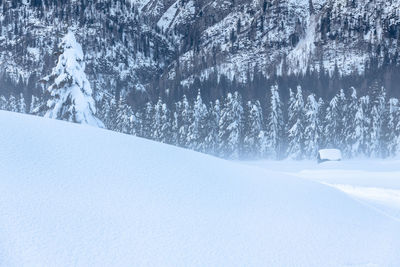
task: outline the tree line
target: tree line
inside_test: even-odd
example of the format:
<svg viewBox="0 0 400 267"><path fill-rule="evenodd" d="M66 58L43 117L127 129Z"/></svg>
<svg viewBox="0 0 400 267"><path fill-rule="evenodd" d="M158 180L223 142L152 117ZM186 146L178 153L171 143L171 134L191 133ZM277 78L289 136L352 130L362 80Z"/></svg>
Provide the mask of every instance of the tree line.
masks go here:
<svg viewBox="0 0 400 267"><path fill-rule="evenodd" d="M339 91L328 103L312 94L305 97L302 89L299 85L295 91L291 90L289 99L285 104L280 98L278 85L270 87L267 108L262 108L261 100L244 101L238 92L228 93L224 99L204 103L200 91L192 102L185 96L171 107L160 98L156 103L148 102L144 108L135 111L123 100L117 101L111 95L105 95L97 105L97 116L104 124L107 129L133 135L230 159L252 159L259 158L280 159L289 158L298 160L315 158L318 150L324 148L340 148L346 158L359 157L378 157L382 158L395 156L400 149L400 107L398 98L387 99L385 88L377 86L372 90L372 94L358 97L355 88ZM43 101L34 96L28 107L22 94L18 96L0 97L0 109L44 116Z"/></svg>
<svg viewBox="0 0 400 267"><path fill-rule="evenodd" d="M385 88L376 86L372 89L372 94L358 97L355 88L339 91L328 103L312 94L304 96L302 89L299 85L295 91L291 90L289 100L285 104L280 98L278 85L274 85L270 89L268 108L263 110L260 100L244 102L238 92L228 93L222 101L218 100L204 104L200 90L194 101L189 101L185 95L171 109L161 98L155 103L148 102L144 108L135 112L124 102L117 103L113 98L105 97L101 101L98 115L109 129L121 132L226 158L235 159L265 158L274 159L290 158L298 160L315 158L319 149L326 148L340 148L346 158L357 157L394 157L400 148L400 112L398 99L394 98L387 99Z"/></svg>

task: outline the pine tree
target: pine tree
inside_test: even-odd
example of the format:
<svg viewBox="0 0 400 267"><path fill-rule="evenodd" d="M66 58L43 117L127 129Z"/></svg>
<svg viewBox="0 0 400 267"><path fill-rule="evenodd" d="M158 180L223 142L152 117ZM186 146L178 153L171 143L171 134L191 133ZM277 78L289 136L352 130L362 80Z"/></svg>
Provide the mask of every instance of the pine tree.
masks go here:
<svg viewBox="0 0 400 267"><path fill-rule="evenodd" d="M130 106L126 103L122 101L118 106L116 114L115 130L122 133L129 134L133 134L133 121L134 117L133 112Z"/></svg>
<svg viewBox="0 0 400 267"><path fill-rule="evenodd" d="M18 102L16 98L14 97L16 96L10 95L7 105L7 110L13 112L19 112L18 106Z"/></svg>
<svg viewBox="0 0 400 267"><path fill-rule="evenodd" d="M279 159L283 154L283 140L285 128L284 120L282 110L282 104L280 100L279 93L277 85L271 87L271 95L270 110L268 119L267 124L267 138L268 146L271 152L269 154L275 159Z"/></svg>
<svg viewBox="0 0 400 267"><path fill-rule="evenodd" d="M142 132L142 137L149 139L152 139L153 135L153 127L154 111L153 106L149 101L146 105L144 110L143 113Z"/></svg>
<svg viewBox="0 0 400 267"><path fill-rule="evenodd" d="M366 135L365 130L365 123L364 102L364 98L360 98L359 105L358 103L357 109L354 120L354 131L352 134L349 138L352 142L347 142L347 145L350 146L348 150L349 150L348 155L354 156L358 156L365 153L365 139Z"/></svg>
<svg viewBox="0 0 400 267"><path fill-rule="evenodd" d="M372 110L369 96L364 96L360 98L360 114L362 114L362 117L360 118L362 125L362 142L360 142L360 151L361 149L363 155L368 157L371 156L371 136L372 124L372 120L370 115Z"/></svg>
<svg viewBox="0 0 400 267"><path fill-rule="evenodd" d="M383 122L384 124L384 117L386 106L386 93L383 87L379 90L374 90L373 95L372 111L371 116L372 121L371 142L371 156L376 157L382 157L386 154L385 147L383 143L383 133L382 131L384 127Z"/></svg>
<svg viewBox="0 0 400 267"><path fill-rule="evenodd" d="M307 101L305 108L305 131L304 135L305 151L305 156L310 159L315 158L319 149L319 145L320 141L319 142L321 132L320 132L319 111L319 106L313 94L308 96Z"/></svg>
<svg viewBox="0 0 400 267"><path fill-rule="evenodd" d="M233 96L230 92L226 98L223 110L221 112L221 117L219 123L219 136L220 144L219 148L221 156L226 158L237 159L239 158L240 152L242 134L241 129L243 110L241 103L241 97L236 91Z"/></svg>
<svg viewBox="0 0 400 267"><path fill-rule="evenodd" d="M182 100L181 113L181 124L179 128L178 137L178 142L179 146L187 148L190 146L190 139L188 138L188 134L189 128L192 122L192 111L189 103L186 97L186 95L184 95Z"/></svg>
<svg viewBox="0 0 400 267"><path fill-rule="evenodd" d="M391 98L389 101L389 105L387 111L387 113L385 117L387 121L385 124L386 126L384 133L384 144L386 148L387 146L387 156L391 156L391 157L395 156L399 148L399 144L397 142L397 137L399 136L399 132L396 126L399 124L400 118L399 104L399 100L395 98Z"/></svg>
<svg viewBox="0 0 400 267"><path fill-rule="evenodd" d="M172 144L173 140L172 131L172 127L171 120L170 111L165 103L163 103L161 110L161 136L160 141L163 143Z"/></svg>
<svg viewBox="0 0 400 267"><path fill-rule="evenodd" d="M175 110L173 114L172 131L172 144L177 145L175 146L180 146L179 139L179 130L182 124L182 117L181 119L182 111L182 104L179 100L176 104L175 102Z"/></svg>
<svg viewBox="0 0 400 267"><path fill-rule="evenodd" d="M356 129L356 127L361 127L360 120L362 118L361 113L359 114L360 118L356 118L359 110L359 103L356 90L353 86L351 89L351 96L348 101L347 108L344 119L345 119L345 144L344 155L349 158L356 156L359 152L359 142L358 142L360 138L359 133L361 132L360 129ZM358 122L359 124L354 123Z"/></svg>
<svg viewBox="0 0 400 267"><path fill-rule="evenodd" d="M260 107L259 102L253 103L250 101L248 101L245 111L245 121L243 147L243 154L248 158L255 158L259 157L261 152L260 149L260 133L262 130L262 113Z"/></svg>
<svg viewBox="0 0 400 267"><path fill-rule="evenodd" d="M157 102L154 107L154 115L152 122L153 122L152 129L152 138L153 140L161 142L162 138L163 140L162 131L162 108L163 104L161 98L157 101Z"/></svg>
<svg viewBox="0 0 400 267"><path fill-rule="evenodd" d="M50 95L50 99L47 104L48 110L44 117L64 120L83 124L87 124L100 127L104 127L104 125L99 119L95 117L96 111L94 99L92 97L92 90L84 72L85 68L84 59L81 45L77 42L73 32L69 31L63 39L59 47L61 54L59 57L57 65L53 69L52 73L43 79L51 84L48 89Z"/></svg>
<svg viewBox="0 0 400 267"><path fill-rule="evenodd" d="M7 110L7 101L5 97L4 96L0 96L0 110Z"/></svg>
<svg viewBox="0 0 400 267"><path fill-rule="evenodd" d="M335 96L333 98L329 104L327 111L326 118L326 123L325 134L327 141L327 146L343 150L345 146L345 125L344 120L346 112L346 101L345 94L342 88L339 93Z"/></svg>
<svg viewBox="0 0 400 267"><path fill-rule="evenodd" d="M188 139L189 149L196 150L196 151L205 152L205 140L207 135L207 131L206 127L207 127L206 121L207 117L207 107L203 103L201 96L200 89L193 107L193 118L191 124L188 129Z"/></svg>
<svg viewBox="0 0 400 267"><path fill-rule="evenodd" d="M326 147L326 143L325 132L326 124L325 120L326 116L326 109L327 111L326 105L322 98L319 98L318 103L318 113L319 131L320 134L319 139L318 146L319 148L323 148Z"/></svg>
<svg viewBox="0 0 400 267"><path fill-rule="evenodd" d="M118 106L116 102L115 98L109 95L104 95L100 103L99 112L97 113L99 117L104 124L106 129L112 130L114 131L118 131L116 123L117 119L117 112Z"/></svg>
<svg viewBox="0 0 400 267"><path fill-rule="evenodd" d="M19 113L26 113L26 106L25 99L22 93L19 96L18 100L17 101L17 109Z"/></svg>
<svg viewBox="0 0 400 267"><path fill-rule="evenodd" d="M141 111L137 111L132 118L133 131L133 135L142 137L143 135L143 114Z"/></svg>
<svg viewBox="0 0 400 267"><path fill-rule="evenodd" d="M298 86L296 95L295 97L293 93L290 89L290 94L288 115L289 119L288 142L288 156L293 159L297 159L298 160L303 158L304 152L304 102L303 97L302 90L300 86Z"/></svg>
<svg viewBox="0 0 400 267"><path fill-rule="evenodd" d="M219 124L221 108L220 109L220 104L219 100L216 100L214 106L212 102L210 104L211 109L208 113L207 124L207 133L208 133L205 140L205 151L210 154L214 155L218 155L219 153L218 148L219 140L218 136L219 132Z"/></svg>

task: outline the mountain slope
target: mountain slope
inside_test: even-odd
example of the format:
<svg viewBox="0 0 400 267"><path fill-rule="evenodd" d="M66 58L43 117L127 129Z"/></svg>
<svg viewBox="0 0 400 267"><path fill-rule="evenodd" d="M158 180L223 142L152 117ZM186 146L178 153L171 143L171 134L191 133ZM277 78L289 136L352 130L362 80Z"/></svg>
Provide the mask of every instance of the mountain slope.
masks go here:
<svg viewBox="0 0 400 267"><path fill-rule="evenodd" d="M0 266L7 266L194 266L267 266L399 266L400 258L397 249L400 245L400 230L399 223L383 216L357 202L336 190L310 181L218 159L205 155L104 130L2 111L0 117L2 128L0 135Z"/></svg>
<svg viewBox="0 0 400 267"><path fill-rule="evenodd" d="M384 0L308 0L294 1L238 0L234 1L218 0L159 0L77 1L69 0L60 2L54 1L31 0L22 2L14 1L1 1L0 7L0 95L19 95L23 93L28 103L32 95L41 96L43 87L39 80L48 74L55 62L59 40L70 28L76 32L78 40L83 46L89 79L100 103L102 96L126 99L134 106L140 106L150 99L154 101L160 96L174 104L185 93L191 98L200 87L213 100L225 96L225 91L242 86L247 98L265 97L265 88L272 84L278 83L284 92L300 84L323 98L332 97L339 89L354 86L364 93L375 82L385 86L390 95L398 96L398 78L400 71L400 25L399 0L388 1ZM224 84L225 78L235 86Z"/></svg>

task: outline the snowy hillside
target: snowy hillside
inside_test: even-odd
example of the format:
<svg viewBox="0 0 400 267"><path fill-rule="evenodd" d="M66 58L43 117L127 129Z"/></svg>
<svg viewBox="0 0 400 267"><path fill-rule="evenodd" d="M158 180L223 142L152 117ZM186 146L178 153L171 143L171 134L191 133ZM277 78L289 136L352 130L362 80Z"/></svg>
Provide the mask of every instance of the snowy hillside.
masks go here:
<svg viewBox="0 0 400 267"><path fill-rule="evenodd" d="M0 266L400 266L400 222L390 218L336 189L310 180L240 163L226 161L190 151L96 128L1 111L0 156Z"/></svg>

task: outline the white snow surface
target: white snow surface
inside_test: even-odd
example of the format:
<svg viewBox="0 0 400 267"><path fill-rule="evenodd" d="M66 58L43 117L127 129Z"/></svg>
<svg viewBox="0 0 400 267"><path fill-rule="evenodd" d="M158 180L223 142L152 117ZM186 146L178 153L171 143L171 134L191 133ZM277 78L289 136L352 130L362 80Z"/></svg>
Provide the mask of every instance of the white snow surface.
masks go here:
<svg viewBox="0 0 400 267"><path fill-rule="evenodd" d="M226 161L198 153L92 127L8 112L0 111L0 178L0 266L15 266L400 266L400 224L397 220L331 186L324 185L307 177L299 177L304 166L294 171L298 163L260 163L252 164ZM292 175L283 173L283 166L292 167ZM311 163L307 166L318 166Z"/></svg>

